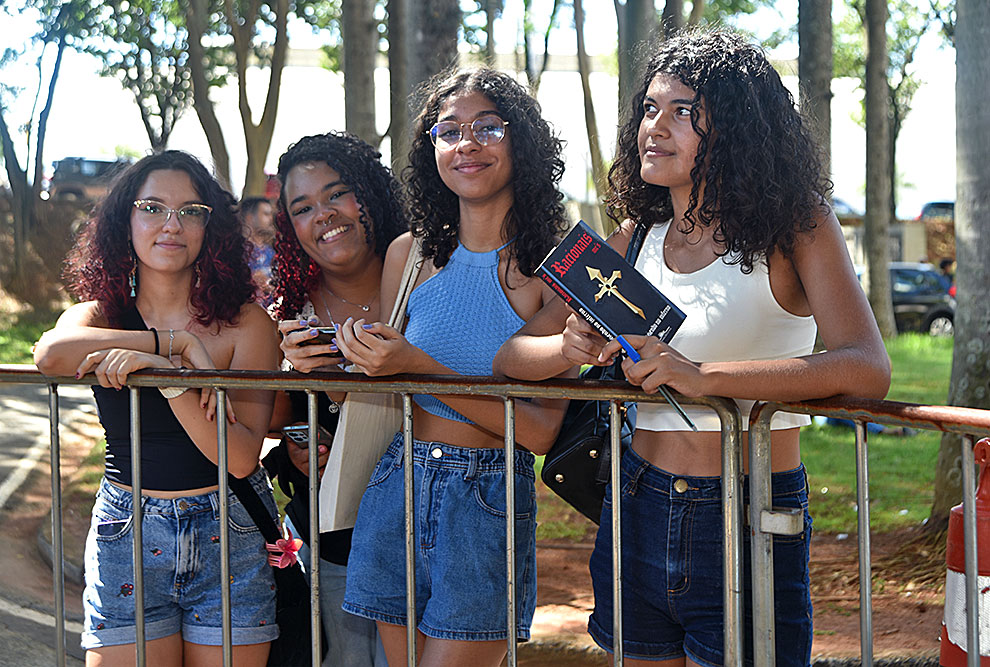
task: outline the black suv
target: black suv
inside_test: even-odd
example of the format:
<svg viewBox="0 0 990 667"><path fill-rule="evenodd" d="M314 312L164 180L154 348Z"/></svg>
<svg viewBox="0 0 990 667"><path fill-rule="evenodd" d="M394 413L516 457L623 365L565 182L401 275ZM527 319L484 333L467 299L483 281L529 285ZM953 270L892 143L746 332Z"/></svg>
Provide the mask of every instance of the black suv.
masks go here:
<svg viewBox="0 0 990 667"><path fill-rule="evenodd" d="M953 324L956 301L948 292L939 272L931 264L914 262L891 262L889 265L892 303L898 332L916 331L936 336L953 336ZM861 278L864 271L863 267L857 267L857 276Z"/></svg>
<svg viewBox="0 0 990 667"><path fill-rule="evenodd" d="M54 163L54 172L48 187L48 195L54 199L97 201L106 194L115 176L130 164L130 160L125 159L109 160L68 157Z"/></svg>
<svg viewBox="0 0 990 667"><path fill-rule="evenodd" d="M940 336L952 336L955 305L955 299L948 294L945 284L937 270L929 264L909 262L890 262L890 273L892 296L896 324L899 331L919 331Z"/></svg>

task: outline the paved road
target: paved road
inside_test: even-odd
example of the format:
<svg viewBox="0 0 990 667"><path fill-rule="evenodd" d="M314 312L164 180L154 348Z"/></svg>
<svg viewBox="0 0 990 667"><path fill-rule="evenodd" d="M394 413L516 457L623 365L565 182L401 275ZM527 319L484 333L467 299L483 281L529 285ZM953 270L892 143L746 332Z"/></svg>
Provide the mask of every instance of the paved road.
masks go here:
<svg viewBox="0 0 990 667"><path fill-rule="evenodd" d="M8 503L17 502L17 492L32 471L41 466L47 469L50 443L49 428L49 400L47 387L40 385L22 385L0 384L0 494L0 512ZM55 620L52 614L52 601L18 599L0 589L0 666L47 667L56 664L55 643ZM59 387L60 418L62 433L72 428L74 411L79 410L91 413L96 410L89 387L72 385ZM79 646L80 625L77 619L70 619L66 624L66 664L75 667L83 664L84 655Z"/></svg>

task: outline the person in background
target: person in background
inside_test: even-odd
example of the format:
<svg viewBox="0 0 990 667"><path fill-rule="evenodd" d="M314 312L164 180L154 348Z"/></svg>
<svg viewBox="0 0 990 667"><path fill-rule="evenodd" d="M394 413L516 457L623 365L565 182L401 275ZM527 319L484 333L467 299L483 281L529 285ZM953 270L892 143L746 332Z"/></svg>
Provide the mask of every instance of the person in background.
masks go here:
<svg viewBox="0 0 990 667"><path fill-rule="evenodd" d="M761 49L728 30L689 30L667 38L651 56L618 137L616 158L610 170L608 208L619 227L609 242L621 255L637 225L648 230L635 267L687 314L668 346L654 337L626 335L642 359L621 362L627 380L651 394L664 384L687 396L725 396L737 399L743 418L743 449L750 408L757 399L795 401L844 394L883 398L890 384L890 363L870 307L856 278L838 222L827 203L828 184L815 147L787 89ZM611 511L614 494L621 493L624 658L628 665L723 665L723 607L720 419L708 408L685 406L700 432L689 432L671 405L640 402L632 445L621 458L621 489L607 488L601 523L590 565L596 601L588 631L603 649L613 651ZM799 429L810 420L800 415L777 413L771 423L772 504L802 511L805 525L800 535L773 538L777 666L810 664L812 618L808 561L811 531L805 470L800 458ZM579 364L609 364L622 351L617 341L605 342L559 299L536 316L498 352L494 370L519 379L540 380ZM826 350L813 354L817 332ZM744 568L746 590L751 588L750 571Z"/></svg>
<svg viewBox="0 0 990 667"><path fill-rule="evenodd" d="M398 183L380 160L381 155L367 143L348 133L333 132L301 138L279 158L278 175L282 184L276 225L273 306L283 337L284 368L307 372L323 369L338 370L343 358L333 344L310 343L318 325L330 325L358 317L380 318L379 294L384 254L390 242L408 228L400 204ZM351 528L320 534L320 600L323 625L327 636L328 651L323 664L327 667L384 667L385 661L373 622L344 613L341 608L351 541ZM308 450L286 437L265 459L263 463L289 497L285 521L288 530L309 544ZM318 419L321 431L318 455L319 469L322 476L344 394L330 394L318 393ZM276 431L288 423L307 423L306 395L302 392L279 392L272 428ZM304 569L310 565L309 547L305 545L299 554Z"/></svg>
<svg viewBox="0 0 990 667"><path fill-rule="evenodd" d="M402 373L490 375L492 358L501 344L552 297L534 272L567 223L557 185L562 174L561 144L541 115L539 104L513 78L489 68L441 75L430 83L427 99L415 123L409 168L404 172L413 233L400 236L388 249L382 281L382 314L390 313L409 254L414 251L413 234L422 239L422 267L408 303L405 334L369 316L349 317L338 330L337 344L347 359L371 376ZM534 453L546 453L558 432L567 401L516 401L515 413L518 444L513 462L505 459L503 401L493 398L416 395L413 406L417 536L416 579L417 619L406 619L403 436L399 432L379 462L362 499L354 531L344 607L347 612L377 621L390 665L406 664L406 622L417 624L420 665L497 666L506 653L506 474L515 474L515 531L518 638L528 639L536 598Z"/></svg>
<svg viewBox="0 0 990 667"><path fill-rule="evenodd" d="M275 237L274 220L274 207L268 199L263 197L245 197L240 204L240 214L245 234L251 245L249 264L253 280L257 287L256 301L266 308L272 304L272 286L271 282L274 251L272 245Z"/></svg>
<svg viewBox="0 0 990 667"><path fill-rule="evenodd" d="M952 288L954 281L955 266L956 262L952 259L947 257L940 260L939 265L939 274L940 282L947 292Z"/></svg>
<svg viewBox="0 0 990 667"><path fill-rule="evenodd" d="M35 345L34 361L45 375L96 375L100 385L93 388L107 442L105 474L98 490L85 550L84 630L81 637L87 666L133 664L136 632L134 586L129 391L122 391L131 372L149 368L170 368L276 370L278 361L275 327L263 309L250 301L254 290L246 262L247 248L231 197L194 157L176 150L144 157L123 173L75 244L66 265L65 282L82 302L68 308ZM233 658L236 665L264 666L271 641L277 637L274 581L262 534L235 494L229 494L229 525L219 525L217 419L227 419L228 473L248 479L275 521L277 511L271 486L257 462L272 411L273 391L230 388L228 405L216 405L214 392L164 387L140 389L145 631L148 664L167 667L217 665L221 660L223 620L219 534L228 530Z"/></svg>

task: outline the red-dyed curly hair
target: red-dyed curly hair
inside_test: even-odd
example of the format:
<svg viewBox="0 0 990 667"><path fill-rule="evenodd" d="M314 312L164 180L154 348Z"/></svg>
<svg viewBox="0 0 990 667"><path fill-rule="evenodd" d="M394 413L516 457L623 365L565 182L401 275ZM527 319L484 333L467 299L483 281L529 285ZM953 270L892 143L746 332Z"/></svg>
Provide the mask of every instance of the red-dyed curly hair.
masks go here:
<svg viewBox="0 0 990 667"><path fill-rule="evenodd" d="M188 174L202 203L211 206L212 210L196 265L199 278L191 289L190 304L196 320L205 327L218 322L233 324L243 304L251 300L254 289L247 260L249 248L236 215L236 201L194 156L181 151L170 150L143 158L122 173L76 240L67 258L63 276L66 285L72 294L81 300L95 300L111 326L119 326L121 313L134 306L136 297L131 297L128 279L136 260L129 235L133 203L139 190L151 172L159 170L178 170Z"/></svg>

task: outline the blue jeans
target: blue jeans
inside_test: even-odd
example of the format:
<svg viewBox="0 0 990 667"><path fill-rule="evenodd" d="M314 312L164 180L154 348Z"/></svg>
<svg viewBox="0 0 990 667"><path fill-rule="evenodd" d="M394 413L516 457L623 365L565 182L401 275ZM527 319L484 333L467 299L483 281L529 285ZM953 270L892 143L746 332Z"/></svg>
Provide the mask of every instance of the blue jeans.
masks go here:
<svg viewBox="0 0 990 667"><path fill-rule="evenodd" d="M347 567L320 559L320 600L321 620L326 635L328 650L322 664L323 667L388 667L375 622L344 612L341 607L344 595ZM311 552L309 546L304 543L297 553L308 581ZM284 522L294 536L300 534L287 516Z"/></svg>
<svg viewBox="0 0 990 667"><path fill-rule="evenodd" d="M459 447L443 443L414 441L415 534L415 565L417 628L428 637L464 641L505 640L507 636L505 455L502 449ZM403 437L399 433L380 460L363 495L353 533L344 606L345 612L396 625L406 625L406 592L404 510ZM519 640L528 639L536 600L535 530L536 520L533 454L519 449L515 454L516 621Z"/></svg>
<svg viewBox="0 0 990 667"><path fill-rule="evenodd" d="M621 461L622 523L623 646L627 657L648 660L663 660L686 656L701 665L713 667L723 665L723 526L720 477L675 476L655 467L631 449L626 451ZM799 535L773 537L776 666L809 665L812 640L812 613L808 562L811 529L804 467L771 475L772 505L804 509L804 531ZM605 651L613 650L613 619L611 512L612 488L607 489L601 523L590 563L596 607L589 621L589 634ZM751 576L748 532L743 551L746 664L752 664ZM743 496L748 499L748 479Z"/></svg>
<svg viewBox="0 0 990 667"><path fill-rule="evenodd" d="M181 632L184 641L207 645L222 645L221 579L220 574L220 531L229 529L232 639L234 645L270 642L279 635L275 617L275 585L263 538L251 517L234 494L229 493L229 526L220 526L218 492L170 499L143 497L143 547L145 638L151 641ZM85 649L136 642L133 554L133 494L110 483L104 478L97 494L85 550L84 630L81 645ZM277 510L266 473L261 469L248 478L274 519Z"/></svg>

